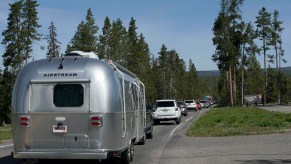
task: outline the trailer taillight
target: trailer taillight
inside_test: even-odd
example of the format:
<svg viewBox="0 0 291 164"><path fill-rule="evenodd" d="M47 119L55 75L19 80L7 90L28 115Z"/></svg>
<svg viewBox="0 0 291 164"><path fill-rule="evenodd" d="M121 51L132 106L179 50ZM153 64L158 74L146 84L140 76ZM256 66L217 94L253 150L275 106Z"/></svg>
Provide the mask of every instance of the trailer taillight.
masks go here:
<svg viewBox="0 0 291 164"><path fill-rule="evenodd" d="M93 126L97 126L101 127L102 125L102 118L103 117L99 116L94 115L96 116L91 116L91 120L89 121L91 121L91 125Z"/></svg>
<svg viewBox="0 0 291 164"><path fill-rule="evenodd" d="M30 117L28 116L21 116L20 119L20 125L24 127L29 127L30 123Z"/></svg>

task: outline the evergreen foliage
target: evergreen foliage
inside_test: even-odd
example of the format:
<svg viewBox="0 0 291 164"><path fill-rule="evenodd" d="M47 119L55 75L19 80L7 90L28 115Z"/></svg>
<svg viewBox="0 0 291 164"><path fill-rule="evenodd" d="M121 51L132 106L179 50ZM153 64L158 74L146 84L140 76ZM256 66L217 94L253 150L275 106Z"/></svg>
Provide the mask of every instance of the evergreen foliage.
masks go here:
<svg viewBox="0 0 291 164"><path fill-rule="evenodd" d="M99 58L106 59L112 59L110 52L110 43L112 36L112 30L111 23L109 17L106 17L104 23L104 25L102 29L102 35L99 36L99 40L98 49L97 47Z"/></svg>
<svg viewBox="0 0 291 164"><path fill-rule="evenodd" d="M77 29L77 30L74 36L71 40L69 44L67 46L66 53L77 50L80 51L89 52L93 52L97 53L97 45L98 37L96 36L99 28L96 24L95 26L95 20L93 16L93 14L90 8L87 11L86 20L81 22L78 26Z"/></svg>
<svg viewBox="0 0 291 164"><path fill-rule="evenodd" d="M41 33L40 35L37 31L37 29L41 27L38 22L39 18L37 16L38 13L36 9L39 5L36 0L25 0L24 3L22 11L22 16L23 20L21 23L21 29L24 39L23 47L24 45L24 58L26 65L28 62L28 60L31 56L32 50L33 52L32 45L34 42L35 41L39 41L41 38Z"/></svg>
<svg viewBox="0 0 291 164"><path fill-rule="evenodd" d="M267 51L271 49L270 48L269 46L271 41L271 13L267 12L266 8L264 6L259 12L259 16L256 17L257 20L255 22L257 25L258 37L259 35L260 41L261 39L263 43L262 44L261 51L263 51L264 59L264 69L265 81L264 100L264 104L266 104L268 98L267 97L267 89L268 83L267 78L268 80L267 69Z"/></svg>
<svg viewBox="0 0 291 164"><path fill-rule="evenodd" d="M2 56L3 58L3 63L5 68L12 68L19 71L21 69L24 55L24 47L23 42L24 44L24 39L21 25L22 17L22 13L23 3L24 2L20 1L12 4L8 4L10 5L10 13L9 13L7 21L8 21L7 25L7 29L2 32L2 34L4 38L1 43L5 45L6 50Z"/></svg>
<svg viewBox="0 0 291 164"><path fill-rule="evenodd" d="M5 45L5 51L2 56L5 69L1 78L1 86L2 90L1 99L1 105L0 103L2 121L9 123L11 118L7 117L11 110L11 102L13 86L16 76L25 63L26 65L33 51L32 46L34 42L40 40L41 35L36 30L42 26L38 24L37 9L38 5L37 1L33 0L21 0L8 5L10 6L10 12L8 16L7 23L7 29L2 32L3 37L4 37L1 43Z"/></svg>
<svg viewBox="0 0 291 164"><path fill-rule="evenodd" d="M49 29L49 35L48 35L43 39L46 39L48 43L46 56L47 58L51 58L60 57L60 45L58 44L62 44L57 40L57 29L54 25L52 21L51 24L48 29Z"/></svg>

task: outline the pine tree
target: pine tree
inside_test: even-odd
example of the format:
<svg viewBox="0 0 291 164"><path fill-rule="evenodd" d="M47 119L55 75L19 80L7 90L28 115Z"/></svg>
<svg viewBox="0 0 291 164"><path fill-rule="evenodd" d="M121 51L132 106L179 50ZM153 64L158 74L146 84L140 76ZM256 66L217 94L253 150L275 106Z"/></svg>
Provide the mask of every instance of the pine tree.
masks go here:
<svg viewBox="0 0 291 164"><path fill-rule="evenodd" d="M187 77L188 81L187 90L187 99L193 99L198 97L198 94L196 89L197 89L196 85L198 77L196 70L196 68L192 61L192 59L189 59L189 67L188 65L189 71Z"/></svg>
<svg viewBox="0 0 291 164"><path fill-rule="evenodd" d="M8 70L8 68L5 68L2 75L0 82L1 82L1 100L0 109L1 107L0 114L0 124L2 118L2 124L11 123L11 118L10 120L9 115L11 112L11 106L12 94L13 86L16 76L13 71Z"/></svg>
<svg viewBox="0 0 291 164"><path fill-rule="evenodd" d="M76 50L88 52L92 52L90 51L97 53L97 44L98 38L96 35L99 29L97 25L95 25L95 19L93 18L93 14L90 8L87 10L86 21L83 21L78 25L77 30L74 36L71 40L67 47L66 53Z"/></svg>
<svg viewBox="0 0 291 164"><path fill-rule="evenodd" d="M150 100L150 102L154 103L156 99L162 99L163 97L162 90L163 92L162 83L162 78L161 80L160 75L158 61L159 63L158 58L155 58L153 54L151 60L151 67L152 73L153 87L154 91L153 96Z"/></svg>
<svg viewBox="0 0 291 164"><path fill-rule="evenodd" d="M52 21L51 24L49 28L48 27L49 31L49 36L48 34L45 38L47 41L48 42L47 51L46 57L48 58L52 58L59 57L60 51L60 45L58 44L62 44L57 40L57 29L54 25Z"/></svg>
<svg viewBox="0 0 291 164"><path fill-rule="evenodd" d="M127 60L126 66L128 69L134 73L138 72L138 57L139 59L138 51L137 42L138 44L138 39L136 30L138 27L136 25L136 20L132 17L129 24L128 31L128 46L129 50L128 54L125 58L126 62Z"/></svg>
<svg viewBox="0 0 291 164"><path fill-rule="evenodd" d="M160 98L166 99L167 95L166 94L166 89L167 84L166 77L168 68L167 67L167 58L168 60L167 53L167 47L163 44L160 50L158 59L157 63L158 67L158 77L160 80L158 82L157 86L159 86L159 88L158 93L160 94L159 97Z"/></svg>
<svg viewBox="0 0 291 164"><path fill-rule="evenodd" d="M127 32L125 27L124 27L122 22L121 19L117 19L116 21L113 21L112 26L112 33L110 43L111 50L110 53L112 57L112 59L120 64L125 66L127 62L126 59L126 57L129 51L128 38Z"/></svg>
<svg viewBox="0 0 291 164"><path fill-rule="evenodd" d="M268 87L267 80L267 52L270 48L268 46L269 41L270 43L271 33L271 13L267 12L266 8L264 6L259 12L259 16L256 17L256 21L255 22L257 25L257 29L260 40L262 40L263 43L262 44L261 50L263 51L264 57L264 67L265 83L264 100L264 104L266 104L267 96L267 85Z"/></svg>
<svg viewBox="0 0 291 164"><path fill-rule="evenodd" d="M185 99L186 95L185 92L186 94L187 88L186 83L188 80L188 78L186 76L186 68L185 63L183 59L178 58L176 61L175 68L176 66L176 87L177 91L176 98L180 100L181 100Z"/></svg>
<svg viewBox="0 0 291 164"><path fill-rule="evenodd" d="M143 34L140 34L139 37L137 44L137 49L139 50L139 54L138 63L139 63L138 67L139 69L136 75L140 78L141 81L145 84L146 94L146 100L153 96L153 92L154 92L153 88L152 73L150 63L150 51L148 45L145 41ZM149 103L150 103L150 101L146 101Z"/></svg>
<svg viewBox="0 0 291 164"><path fill-rule="evenodd" d="M264 90L264 88L262 84L264 83L264 79L263 74L261 70L261 66L256 58L255 54L252 54L248 57L247 62L247 70L245 74L245 85L244 83L245 90L245 94L248 95L259 94L263 92Z"/></svg>
<svg viewBox="0 0 291 164"><path fill-rule="evenodd" d="M242 42L241 30L243 25L244 25L241 19L240 8L243 4L243 0L221 0L221 10L217 18L214 23L213 30L214 33L213 44L216 45L216 50L213 56L212 55L212 60L217 63L219 70L224 73L228 73L227 78L229 85L229 94L230 98L229 101L231 106L236 105L236 73L238 60L240 56L240 49Z"/></svg>
<svg viewBox="0 0 291 164"><path fill-rule="evenodd" d="M275 52L276 71L277 79L277 103L280 104L281 102L281 95L280 90L281 92L280 85L280 69L279 62L281 62L281 58L283 54L281 52L280 54L282 41L281 36L281 34L284 28L281 27L281 26L283 22L279 20L279 11L277 10L275 10L273 14L273 17L271 29L272 30L271 45L274 46Z"/></svg>
<svg viewBox="0 0 291 164"><path fill-rule="evenodd" d="M98 47L98 54L99 58L110 59L112 59L110 52L110 41L112 36L111 33L112 29L111 24L109 17L106 17L104 21L104 25L102 29L102 35L99 36L99 43L97 47Z"/></svg>
<svg viewBox="0 0 291 164"><path fill-rule="evenodd" d="M3 64L5 68L11 68L11 69L16 71L16 73L20 70L22 66L24 49L23 45L24 41L21 24L22 18L22 13L23 3L24 2L21 1L10 4L10 12L7 21L8 21L7 28L7 29L2 32L4 39L2 40L2 44L4 44L6 49L3 55L2 54L3 60Z"/></svg>
<svg viewBox="0 0 291 164"><path fill-rule="evenodd" d="M37 8L39 5L36 0L26 0L24 3L23 7L23 11L22 15L23 19L21 27L23 32L24 40L24 49L25 57L24 55L25 63L27 64L33 50L32 47L32 43L33 45L34 41L39 41L41 38L41 33L40 35L37 31L37 29L41 27L38 22L39 18L37 17L38 11L37 13Z"/></svg>
<svg viewBox="0 0 291 164"><path fill-rule="evenodd" d="M24 48L24 37L21 24L22 19L22 15L23 1L19 1L8 5L10 5L10 12L7 20L8 22L7 29L2 32L4 38L1 43L5 45L5 51L3 55L3 63L5 68L1 76L1 103L0 109L1 107L0 121L2 121L2 124L9 123L10 121L8 115L10 111L13 85L18 72L19 72L22 67L23 62Z"/></svg>
<svg viewBox="0 0 291 164"><path fill-rule="evenodd" d="M242 77L241 84L241 102L243 106L243 98L245 94L262 94L264 90L261 90L257 89L262 87L258 87L255 89L251 86L257 85L260 80L256 80L254 79L256 78L260 79L262 75L261 74L260 66L256 58L256 55L260 53L259 49L255 43L255 39L258 37L256 32L255 32L251 22L249 22L246 26L243 31L242 47L241 66L241 79ZM257 75L255 77L253 75Z"/></svg>

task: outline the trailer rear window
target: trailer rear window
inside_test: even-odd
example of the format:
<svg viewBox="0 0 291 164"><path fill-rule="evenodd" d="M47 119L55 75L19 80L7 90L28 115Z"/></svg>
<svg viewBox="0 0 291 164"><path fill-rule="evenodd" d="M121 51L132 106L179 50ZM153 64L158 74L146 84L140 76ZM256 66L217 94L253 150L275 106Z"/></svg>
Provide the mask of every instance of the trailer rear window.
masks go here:
<svg viewBox="0 0 291 164"><path fill-rule="evenodd" d="M83 105L84 101L84 87L80 84L58 84L54 86L54 92L53 97L54 105L57 107L79 107Z"/></svg>

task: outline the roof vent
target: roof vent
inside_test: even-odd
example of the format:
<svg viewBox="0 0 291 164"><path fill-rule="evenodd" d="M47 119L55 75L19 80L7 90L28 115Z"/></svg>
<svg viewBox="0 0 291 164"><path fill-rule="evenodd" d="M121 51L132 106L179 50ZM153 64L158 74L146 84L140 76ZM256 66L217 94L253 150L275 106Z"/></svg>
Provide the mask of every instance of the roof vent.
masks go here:
<svg viewBox="0 0 291 164"><path fill-rule="evenodd" d="M65 55L66 56L77 56L91 58L99 59L99 58L94 52L90 52L76 51L71 51L70 53Z"/></svg>

